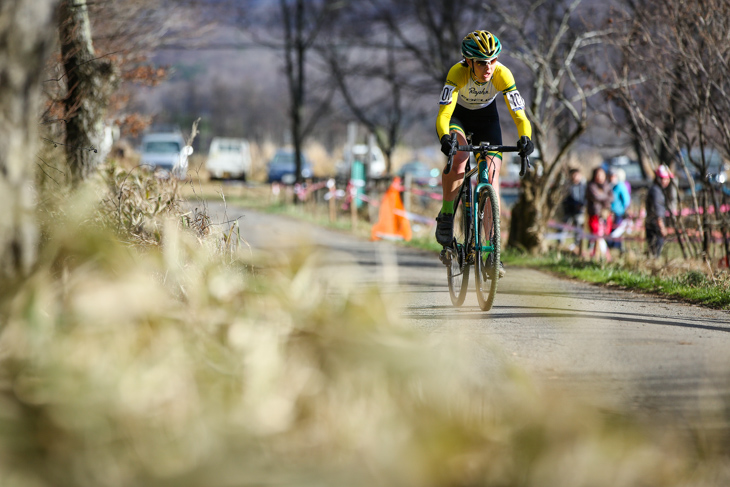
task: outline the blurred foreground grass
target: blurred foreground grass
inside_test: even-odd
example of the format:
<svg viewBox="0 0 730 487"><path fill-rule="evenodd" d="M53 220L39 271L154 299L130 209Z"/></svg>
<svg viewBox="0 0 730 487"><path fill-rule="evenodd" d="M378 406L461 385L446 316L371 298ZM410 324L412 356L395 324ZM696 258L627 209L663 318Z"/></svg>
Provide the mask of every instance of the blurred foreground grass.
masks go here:
<svg viewBox="0 0 730 487"><path fill-rule="evenodd" d="M124 229L111 223L126 218L111 201L127 189L128 177L108 173L104 191L99 184L57 201L43 215L44 243L37 271L23 282L3 286L0 304L0 486L229 486L252 485L328 486L677 486L726 485L730 479L725 453L717 443L638 425L625 415L602 412L536 386L524 373L510 365L491 344L474 344L474 337L428 335L404 326L388 296L375 289L352 288L321 267L324 256L304 249L276 267L254 272L244 255L222 258L221 236L180 216L174 204L160 206L155 202L174 201L175 189L141 181L119 202L139 198L139 213L130 209ZM489 365L479 368L485 349L491 353Z"/></svg>

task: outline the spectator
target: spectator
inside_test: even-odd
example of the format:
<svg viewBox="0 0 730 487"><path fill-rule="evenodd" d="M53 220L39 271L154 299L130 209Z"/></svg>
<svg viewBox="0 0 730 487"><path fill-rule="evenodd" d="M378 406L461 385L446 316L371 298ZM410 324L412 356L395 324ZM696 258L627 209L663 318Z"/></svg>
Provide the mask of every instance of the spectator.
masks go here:
<svg viewBox="0 0 730 487"><path fill-rule="evenodd" d="M569 170L569 176L570 180L567 189L567 193L562 203L563 211L563 223L574 227L574 243L570 245L570 250L575 250L579 255L582 242L582 234L584 223L584 212L586 200L586 182L579 169L574 167Z"/></svg>
<svg viewBox="0 0 730 487"><path fill-rule="evenodd" d="M645 228L648 247L650 255L656 258L660 257L664 242L667 232L665 222L665 218L667 206L666 191L673 177L672 173L666 166L662 164L655 171L655 179L647 194L646 205L646 215Z"/></svg>
<svg viewBox="0 0 730 487"><path fill-rule="evenodd" d="M600 255L605 257L610 261L610 254L608 250L606 242L602 237L606 235L610 230L611 226L611 204L613 200L613 193L605 171L602 167L596 167L593 171L591 180L587 187L586 201L587 207L589 229L594 237L589 248L592 248L591 256L594 257L600 251Z"/></svg>
<svg viewBox="0 0 730 487"><path fill-rule="evenodd" d="M625 216L625 214L631 202L628 188L625 182L626 178L625 170L618 168L609 174L609 179L612 185L613 201L611 204L612 219L613 221L611 229L612 237L619 237L623 233L620 228ZM621 253L623 253L623 242L620 240L609 242L609 248L618 248Z"/></svg>

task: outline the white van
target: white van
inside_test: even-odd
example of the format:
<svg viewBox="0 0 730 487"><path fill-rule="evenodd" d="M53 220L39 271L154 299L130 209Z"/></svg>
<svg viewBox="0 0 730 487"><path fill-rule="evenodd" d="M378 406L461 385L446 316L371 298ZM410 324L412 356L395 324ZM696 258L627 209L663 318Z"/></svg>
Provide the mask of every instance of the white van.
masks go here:
<svg viewBox="0 0 730 487"><path fill-rule="evenodd" d="M185 145L185 141L181 133L175 132L153 132L143 135L140 148L141 156L141 164L149 167L155 171L160 170L165 174L171 174L180 179L185 179L188 165L188 157L192 152L192 147Z"/></svg>
<svg viewBox="0 0 730 487"><path fill-rule="evenodd" d="M377 145L373 145L370 155L369 166L369 178L376 178L385 175L386 169L386 164L384 156L381 150ZM367 164L368 148L368 144L357 144L352 147L351 160L356 160ZM349 176L350 169L346 162L348 159L348 154L345 154L344 161L340 161L336 166L337 175L341 177Z"/></svg>
<svg viewBox="0 0 730 487"><path fill-rule="evenodd" d="M251 167L251 157L249 144L247 140L238 138L234 138L214 137L210 145L208 157L206 161L206 167L212 179L240 179L245 181L250 173Z"/></svg>

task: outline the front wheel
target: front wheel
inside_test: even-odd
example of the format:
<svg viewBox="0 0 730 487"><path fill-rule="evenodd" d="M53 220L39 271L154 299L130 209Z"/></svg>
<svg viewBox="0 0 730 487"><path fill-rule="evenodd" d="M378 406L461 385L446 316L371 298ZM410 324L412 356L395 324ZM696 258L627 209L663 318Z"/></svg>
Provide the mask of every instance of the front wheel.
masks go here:
<svg viewBox="0 0 730 487"><path fill-rule="evenodd" d="M476 259L476 277L477 297L481 309L487 311L491 309L495 297L499 275L501 242L500 237L499 206L494 188L486 185L479 195L477 226Z"/></svg>
<svg viewBox="0 0 730 487"><path fill-rule="evenodd" d="M454 240L451 247L445 249L448 254L447 269L447 278L450 297L453 305L458 307L462 305L465 299L468 286L470 266L468 260L466 240L470 223L469 218L469 212L466 203L468 189L462 188L459 192L454 204Z"/></svg>

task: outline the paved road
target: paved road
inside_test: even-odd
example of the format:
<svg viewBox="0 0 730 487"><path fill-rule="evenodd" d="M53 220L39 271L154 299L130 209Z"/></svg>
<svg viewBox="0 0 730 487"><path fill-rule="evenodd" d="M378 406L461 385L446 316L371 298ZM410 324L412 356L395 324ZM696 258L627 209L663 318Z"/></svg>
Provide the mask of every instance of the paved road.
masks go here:
<svg viewBox="0 0 730 487"><path fill-rule="evenodd" d="M727 428L730 421L730 323L730 313L691 306L651 296L580 283L528 269L511 268L500 282L494 308L489 312L481 312L472 290L461 308L451 306L446 285L445 270L435 254L403 247L386 242L371 243L340 232L318 228L287 218L228 208L228 219L240 218L242 231L255 251L284 252L311 245L313 249L328 244L328 260L339 273L359 283L381 283L386 291L402 297L401 316L415 327L434 333L463 333L480 338L474 342L496 344L483 352L485 366L495 351L532 373L537 378L610 410L628 408L648 418L672 421L677 424L695 424L701 419L705 425ZM223 219L220 207L211 206L210 212L215 218Z"/></svg>

